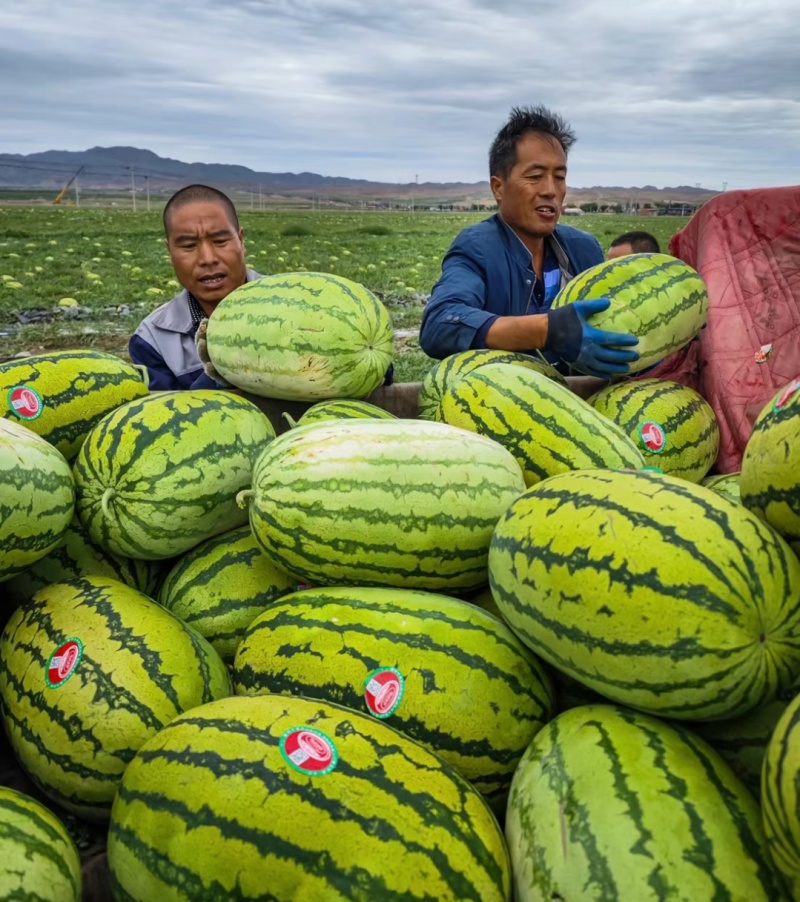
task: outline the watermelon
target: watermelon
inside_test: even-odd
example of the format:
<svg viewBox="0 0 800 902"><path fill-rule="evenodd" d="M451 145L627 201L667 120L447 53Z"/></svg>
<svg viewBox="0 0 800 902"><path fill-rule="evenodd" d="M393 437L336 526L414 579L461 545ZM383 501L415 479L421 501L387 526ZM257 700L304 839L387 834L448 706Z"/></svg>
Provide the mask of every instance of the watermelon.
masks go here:
<svg viewBox="0 0 800 902"><path fill-rule="evenodd" d="M710 476L702 480L701 484L734 502L740 503L741 499L740 488L740 472L726 474L721 474Z"/></svg>
<svg viewBox="0 0 800 902"><path fill-rule="evenodd" d="M61 541L55 549L6 583L4 590L16 606L33 597L35 593L51 584L85 576L100 576L113 578L134 588L149 596L154 598L161 575L161 564L118 557L105 553L91 541L77 518L74 516Z"/></svg>
<svg viewBox="0 0 800 902"><path fill-rule="evenodd" d="M605 297L612 301L608 309L589 318L592 327L613 332L631 333L639 338L639 344L635 349L640 355L638 360L630 365L630 372L635 373L652 366L689 343L705 324L708 310L708 294L704 283L695 270L679 259L663 254L632 254L606 261L580 273L559 292L551 305L554 309L576 301Z"/></svg>
<svg viewBox="0 0 800 902"><path fill-rule="evenodd" d="M505 796L516 764L529 742L553 713L553 696L548 677L533 656L505 625L485 612L462 601L437 594L401 589L357 588L308 589L283 598L257 617L247 630L236 655L233 678L235 693L298 695L337 703L376 717L432 750L487 796Z"/></svg>
<svg viewBox="0 0 800 902"><path fill-rule="evenodd" d="M436 418L454 426L483 435L497 442L511 452L521 467L528 487L554 474L574 469L644 467L643 457L630 438L618 427L594 411L591 406L568 389L534 370L503 363L489 363L457 379L445 390Z"/></svg>
<svg viewBox="0 0 800 902"><path fill-rule="evenodd" d="M798 694L798 688L792 687L764 705L760 706L737 718L704 724L694 724L692 728L718 752L747 787L756 799L760 798L762 766L767 746L778 722L786 709Z"/></svg>
<svg viewBox="0 0 800 902"><path fill-rule="evenodd" d="M50 352L0 364L0 416L20 422L52 444L70 461L75 457L89 432L107 414L124 403L148 395L148 374L146 368L133 365L112 354L91 350L71 350Z"/></svg>
<svg viewBox="0 0 800 902"><path fill-rule="evenodd" d="M764 826L773 860L776 866L784 876L791 890L792 899L800 899L800 695L796 695L781 716L769 740L762 765L762 791L761 800Z"/></svg>
<svg viewBox="0 0 800 902"><path fill-rule="evenodd" d="M275 434L270 421L255 405L226 391L188 390L155 394L124 405L107 416L89 435L74 465L78 515L91 540L109 554L145 560L159 560L180 555L204 540L245 523L247 518L236 505L236 493L250 485L253 462Z"/></svg>
<svg viewBox="0 0 800 902"><path fill-rule="evenodd" d="M260 456L253 471L253 491L240 494L242 503L249 503L251 528L263 549L276 564L297 579L317 585L370 585L455 591L482 587L487 581L487 552L494 526L508 505L525 488L522 473L511 455L497 443L442 423L396 420L345 420L299 427L278 437Z"/></svg>
<svg viewBox="0 0 800 902"><path fill-rule="evenodd" d="M762 411L756 421L744 452L740 482L742 503L783 535L800 556L800 379L796 379L775 396Z"/></svg>
<svg viewBox="0 0 800 902"><path fill-rule="evenodd" d="M9 420L0 419L0 582L10 579L50 553L61 541L73 516L75 504L75 489L69 465L57 449L24 426Z"/></svg>
<svg viewBox="0 0 800 902"><path fill-rule="evenodd" d="M665 473L698 483L715 462L719 448L719 429L713 409L701 395L692 389L674 382L651 379L643 379L608 386L590 398L589 402L598 412L621 428L639 449L648 465L656 467Z"/></svg>
<svg viewBox="0 0 800 902"><path fill-rule="evenodd" d="M677 720L712 720L735 717L769 701L800 678L800 563L780 536L743 508L704 488L674 477L648 472L594 471L567 472L534 486L512 504L495 529L489 557L490 584L501 613L514 631L543 659L591 689L614 701Z"/></svg>
<svg viewBox="0 0 800 902"><path fill-rule="evenodd" d="M428 372L422 382L419 397L419 418L430 420L435 419L443 395L446 389L462 376L480 367L490 363L505 363L521 366L537 371L566 386L566 382L561 374L545 360L517 352L488 349L475 349L456 353L436 363Z"/></svg>
<svg viewBox="0 0 800 902"><path fill-rule="evenodd" d="M19 900L23 902L80 902L82 895L81 863L78 850L62 822L42 804L25 794L6 787L0 787L0 895L3 900Z"/></svg>
<svg viewBox="0 0 800 902"><path fill-rule="evenodd" d="M777 902L785 898L771 862L757 805L730 768L708 745L686 729L672 727L653 717L607 704L574 708L558 716L535 737L515 773L506 820L506 832L512 864L516 900L630 900L659 902L663 900Z"/></svg>
<svg viewBox="0 0 800 902"><path fill-rule="evenodd" d="M177 719L140 749L126 771L112 811L107 851L115 899L167 902L182 900L345 900L379 902L503 902L510 899L508 856L500 829L482 797L464 780L428 750L367 715L316 700L269 695L226 699L204 706Z"/></svg>
<svg viewBox="0 0 800 902"><path fill-rule="evenodd" d="M397 419L392 413L366 401L343 399L339 400L322 401L310 407L296 422L287 414L282 414L292 427L314 423L342 419Z"/></svg>
<svg viewBox="0 0 800 902"><path fill-rule="evenodd" d="M390 317L384 305L362 285L336 275L310 272L277 274L249 282L233 291L217 306L209 320L207 330L208 353L215 368L232 385L259 396L304 401L332 398L364 398L383 382L393 354L393 332Z"/></svg>
<svg viewBox="0 0 800 902"><path fill-rule="evenodd" d="M240 641L250 623L268 606L282 596L296 589L296 581L274 565L261 550L249 527L245 525L201 543L178 560L166 576L160 590L158 601L207 640L227 664L232 662Z"/></svg>
<svg viewBox="0 0 800 902"><path fill-rule="evenodd" d="M227 667L204 639L146 596L114 580L97 576L51 585L14 611L0 638L0 695L4 725L18 760L39 789L64 808L89 820L107 819L121 774L142 743L185 710L231 693Z"/></svg>

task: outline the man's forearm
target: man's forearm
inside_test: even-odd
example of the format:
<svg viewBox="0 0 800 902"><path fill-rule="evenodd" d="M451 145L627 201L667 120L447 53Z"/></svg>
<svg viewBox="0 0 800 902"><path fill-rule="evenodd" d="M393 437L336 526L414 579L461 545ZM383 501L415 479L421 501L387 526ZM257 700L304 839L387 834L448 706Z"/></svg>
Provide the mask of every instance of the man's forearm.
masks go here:
<svg viewBox="0 0 800 902"><path fill-rule="evenodd" d="M546 342L548 329L548 319L546 314L530 314L521 316L501 316L494 321L486 334L486 346L490 349L517 351L540 349L544 348Z"/></svg>

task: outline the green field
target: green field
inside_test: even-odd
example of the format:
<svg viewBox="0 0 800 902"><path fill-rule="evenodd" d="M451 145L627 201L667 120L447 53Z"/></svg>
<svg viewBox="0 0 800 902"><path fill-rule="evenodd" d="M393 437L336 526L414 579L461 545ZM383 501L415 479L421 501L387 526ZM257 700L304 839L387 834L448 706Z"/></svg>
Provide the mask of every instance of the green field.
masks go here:
<svg viewBox="0 0 800 902"><path fill-rule="evenodd" d="M125 355L128 336L148 312L179 291L164 246L159 213L107 208L71 208L0 206L0 357L58 349L96 347ZM396 380L416 381L432 363L420 350L415 336L424 302L439 274L441 258L458 231L487 214L343 212L270 212L242 212L249 266L263 274L304 270L332 272L362 283L381 297L391 313L396 331ZM614 236L637 227L655 234L666 251L670 236L688 221L677 217L632 218L615 215L587 215L565 221L593 233L606 250ZM58 306L62 298L73 298L79 307Z"/></svg>

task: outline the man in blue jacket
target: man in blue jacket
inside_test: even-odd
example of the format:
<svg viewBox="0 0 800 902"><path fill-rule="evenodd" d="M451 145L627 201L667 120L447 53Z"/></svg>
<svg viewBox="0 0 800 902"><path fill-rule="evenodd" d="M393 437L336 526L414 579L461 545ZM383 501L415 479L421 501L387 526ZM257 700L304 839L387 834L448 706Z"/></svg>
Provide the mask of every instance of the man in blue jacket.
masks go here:
<svg viewBox="0 0 800 902"><path fill-rule="evenodd" d="M630 334L608 332L591 327L587 319L610 306L607 297L582 301L551 310L552 301L562 286L579 273L605 260L600 245L592 235L574 228L557 225L566 193L567 154L576 137L561 117L540 106L512 109L510 119L494 139L489 155L490 185L498 206L498 214L463 230L454 240L442 263L442 274L424 311L419 338L421 347L429 355L439 359L467 349L486 348L528 352L542 351L553 364L570 366L583 373L604 378L627 371L638 355L632 348L639 340Z"/></svg>
<svg viewBox="0 0 800 902"><path fill-rule="evenodd" d="M133 362L147 367L150 377L150 390L166 390L196 388L220 388L219 384L207 374L196 347L196 334L201 323L229 293L246 282L259 278L260 274L246 268L243 235L234 205L224 193L205 185L191 185L176 192L166 204L163 217L168 252L177 278L184 288L177 296L154 311L143 320L129 341L129 353Z"/></svg>

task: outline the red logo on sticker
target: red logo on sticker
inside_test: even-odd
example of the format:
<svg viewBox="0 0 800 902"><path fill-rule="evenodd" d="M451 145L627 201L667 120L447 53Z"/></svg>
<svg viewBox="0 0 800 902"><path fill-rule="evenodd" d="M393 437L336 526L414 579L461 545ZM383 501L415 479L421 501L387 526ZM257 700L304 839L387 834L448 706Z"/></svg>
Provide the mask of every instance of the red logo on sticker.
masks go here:
<svg viewBox="0 0 800 902"><path fill-rule="evenodd" d="M640 435L642 442L647 449L654 453L659 453L663 451L666 444L666 433L661 425L653 421L647 421L640 427Z"/></svg>
<svg viewBox="0 0 800 902"><path fill-rule="evenodd" d="M298 581L295 587L295 591L301 591L310 589L315 588L314 584Z"/></svg>
<svg viewBox="0 0 800 902"><path fill-rule="evenodd" d="M380 668L371 672L365 681L364 692L367 707L371 714L378 718L385 718L391 715L398 707L404 694L404 679L401 673L395 668Z"/></svg>
<svg viewBox="0 0 800 902"><path fill-rule="evenodd" d="M11 388L8 394L8 402L9 406L18 417L30 420L35 419L42 413L43 407L42 399L36 390L24 385L18 385Z"/></svg>
<svg viewBox="0 0 800 902"><path fill-rule="evenodd" d="M796 379L784 388L777 397L774 404L774 409L779 410L786 406L789 402L800 389L800 379Z"/></svg>
<svg viewBox="0 0 800 902"><path fill-rule="evenodd" d="M280 750L285 760L297 771L310 775L323 775L333 771L338 761L338 754L332 740L322 732L308 727L295 727L286 731L280 739Z"/></svg>
<svg viewBox="0 0 800 902"><path fill-rule="evenodd" d="M47 665L46 680L49 688L57 688L64 684L75 671L83 655L83 644L79 639L73 638L68 640L56 649L51 655Z"/></svg>

